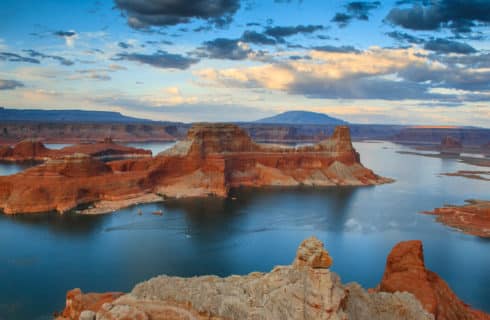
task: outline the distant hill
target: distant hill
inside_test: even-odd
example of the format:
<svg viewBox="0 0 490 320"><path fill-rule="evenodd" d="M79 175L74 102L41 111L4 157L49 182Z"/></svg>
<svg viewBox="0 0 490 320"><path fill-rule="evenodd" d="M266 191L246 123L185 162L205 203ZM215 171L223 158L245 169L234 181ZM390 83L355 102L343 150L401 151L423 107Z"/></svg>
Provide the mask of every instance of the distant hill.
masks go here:
<svg viewBox="0 0 490 320"><path fill-rule="evenodd" d="M13 109L0 107L0 121L29 121L52 122L115 122L119 123L140 122L150 122L150 120L136 118L125 116L118 112L98 111L76 110L52 110L30 109Z"/></svg>
<svg viewBox="0 0 490 320"><path fill-rule="evenodd" d="M265 118L255 121L256 123L269 124L303 124L326 125L335 125L346 124L347 122L340 119L334 118L322 113L311 112L307 111L288 111L271 117Z"/></svg>

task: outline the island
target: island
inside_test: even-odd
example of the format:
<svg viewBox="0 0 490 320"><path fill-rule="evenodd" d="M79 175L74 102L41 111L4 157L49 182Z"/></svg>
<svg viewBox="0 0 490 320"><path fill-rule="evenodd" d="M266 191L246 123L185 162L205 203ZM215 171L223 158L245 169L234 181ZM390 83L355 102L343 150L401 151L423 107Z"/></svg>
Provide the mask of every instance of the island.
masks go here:
<svg viewBox="0 0 490 320"><path fill-rule="evenodd" d="M65 310L54 315L57 320L85 320L162 319L171 320L194 319L204 320L239 319L282 319L301 320L306 319L357 320L370 319L401 320L422 320L437 319L452 320L465 319L488 320L490 315L471 308L457 297L443 279L425 267L422 243L418 241L407 241L397 244L388 256L385 271L379 287L367 291L356 283L343 284L339 276L330 270L333 260L325 249L322 242L314 237L302 241L292 265L275 267L270 273L254 272L247 275L222 278L215 276L205 276L188 278L172 277L162 275L136 285L132 291L126 294L118 292L84 294L79 288L67 292Z"/></svg>
<svg viewBox="0 0 490 320"><path fill-rule="evenodd" d="M388 183L393 181L378 175L361 165L359 153L352 146L349 128L345 126L338 126L331 137L313 145L299 146L270 145L255 143L244 129L232 124L205 124L194 124L188 131L187 137L168 150L154 157L104 162L84 154L77 154L49 160L42 164L14 175L0 178L0 208L5 214L32 213L55 211L62 213L76 208L85 207L80 212L91 213L110 212L136 203L158 201L167 197L192 197L213 196L226 197L231 188L242 187L286 186L364 186Z"/></svg>
<svg viewBox="0 0 490 320"><path fill-rule="evenodd" d="M435 215L437 216L436 220L446 225L461 231L467 234L473 235L484 238L490 238L490 201L476 200L466 200L466 205L458 206L447 205L441 208L437 208L432 211L425 211L422 213Z"/></svg>

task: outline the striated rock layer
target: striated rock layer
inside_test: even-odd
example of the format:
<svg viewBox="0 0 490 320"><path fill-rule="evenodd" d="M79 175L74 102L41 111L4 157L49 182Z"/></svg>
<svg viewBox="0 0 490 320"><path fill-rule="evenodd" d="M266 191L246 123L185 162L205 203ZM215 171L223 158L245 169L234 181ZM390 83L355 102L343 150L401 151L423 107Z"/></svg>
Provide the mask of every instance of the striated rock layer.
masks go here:
<svg viewBox="0 0 490 320"><path fill-rule="evenodd" d="M359 155L352 146L348 127L343 126L337 127L332 137L314 145L298 147L274 146L254 143L244 130L234 125L224 124L200 124L192 127L188 132L187 139L178 143L172 148L153 158L149 158L115 161L103 164L92 158L69 157L53 160L15 175L0 178L0 207L6 214L42 212L53 210L63 212L82 204L104 202L107 207L107 201L122 201L126 206L131 203L130 199L139 199L142 195L152 193L163 197L226 196L230 188L244 186L254 187L271 186L329 186L348 185L352 186L375 185L392 181L379 176L360 164Z"/></svg>
<svg viewBox="0 0 490 320"><path fill-rule="evenodd" d="M87 294L88 298L79 291L70 291L67 296L67 307L58 319L95 319L99 320L146 319L158 320L211 319L280 319L345 320L349 319L414 320L434 319L410 293L391 293L379 292L369 293L356 284L343 285L337 275L329 270L331 259L320 241L315 238L309 238L301 244L296 258L291 266L278 266L268 273L255 272L244 276L232 276L225 278L210 276L187 278L160 276L139 284L129 293L105 304L106 295ZM91 300L84 305L73 301ZM92 301L93 297L100 297L100 303ZM73 292L77 293L79 297L73 298ZM101 306L97 310L94 305Z"/></svg>
<svg viewBox="0 0 490 320"><path fill-rule="evenodd" d="M421 241L414 240L398 243L392 250L387 259L386 268L378 290L384 292L407 292L411 293L421 302L423 307L434 316L436 320L461 320L463 319L486 320L490 319L490 315L484 313L473 309L459 299L449 287L446 282L435 273L427 269L424 262L423 249Z"/></svg>
<svg viewBox="0 0 490 320"><path fill-rule="evenodd" d="M437 208L432 211L427 211L422 213L437 215L437 221L454 228L460 230L465 233L486 238L490 238L490 201L472 200L466 200L467 204L462 206L446 206L441 208Z"/></svg>

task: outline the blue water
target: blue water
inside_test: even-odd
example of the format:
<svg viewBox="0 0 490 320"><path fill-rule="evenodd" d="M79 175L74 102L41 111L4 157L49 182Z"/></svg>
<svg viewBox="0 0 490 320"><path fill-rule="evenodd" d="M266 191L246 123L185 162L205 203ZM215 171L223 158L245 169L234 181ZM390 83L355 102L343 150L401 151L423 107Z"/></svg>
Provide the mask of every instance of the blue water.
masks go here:
<svg viewBox="0 0 490 320"><path fill-rule="evenodd" d="M121 210L114 214L101 216L56 215L0 216L0 319L49 319L53 311L62 309L66 291L77 286L84 291L128 291L137 283L159 274L186 276L209 274L227 275L270 270L274 265L291 263L298 245L304 238L315 235L323 241L334 259L333 270L341 276L343 282L356 281L367 287L374 287L380 282L387 255L396 242L409 239L423 239L427 266L445 279L460 298L473 306L490 312L490 241L460 233L435 222L433 216L418 214L422 210L432 209L445 203L462 204L466 198L489 199L489 182L455 177L438 176L444 172L478 168L449 159L441 159L395 153L403 147L388 143L361 143L355 144L365 165L382 175L396 179L395 183L375 187L345 188L246 189L233 191L236 199L213 199L173 200L158 204L149 204ZM164 211L164 216L155 216L150 213L158 208ZM141 217L137 213L139 207L145 212Z"/></svg>

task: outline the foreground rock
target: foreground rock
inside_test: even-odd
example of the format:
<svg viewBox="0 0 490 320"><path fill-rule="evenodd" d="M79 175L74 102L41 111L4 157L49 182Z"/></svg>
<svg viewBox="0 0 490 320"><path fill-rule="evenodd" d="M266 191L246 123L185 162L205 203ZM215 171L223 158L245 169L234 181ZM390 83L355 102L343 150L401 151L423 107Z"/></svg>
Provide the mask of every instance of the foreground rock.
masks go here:
<svg viewBox="0 0 490 320"><path fill-rule="evenodd" d="M96 208L101 202L105 208L115 208L136 203L146 194L153 194L160 199L164 197L227 196L230 188L244 186L252 187L273 186L330 186L347 185L354 186L375 185L392 181L379 176L361 165L359 155L352 146L348 126L337 127L332 137L312 146L294 147L264 145L254 143L245 131L234 125L220 124L196 124L189 130L187 139L178 143L172 148L154 158L114 161L103 165L93 158L67 157L50 161L42 165L8 177L0 177L0 207L6 214L43 212L53 210L63 212L80 205L95 203ZM108 204L114 200L114 205ZM94 210L99 213L104 210Z"/></svg>
<svg viewBox="0 0 490 320"><path fill-rule="evenodd" d="M446 282L435 273L426 269L424 261L423 249L421 241L406 241L398 244L393 248L387 259L386 268L378 290L386 292L407 292L411 293L421 302L423 307L434 316L436 320L490 319L490 315L472 309L466 304L459 299L449 287Z"/></svg>
<svg viewBox="0 0 490 320"><path fill-rule="evenodd" d="M490 201L472 200L466 200L467 204L462 206L446 206L441 208L437 208L432 211L427 211L422 213L437 215L437 221L454 228L460 230L465 233L486 238L490 237Z"/></svg>
<svg viewBox="0 0 490 320"><path fill-rule="evenodd" d="M296 258L291 266L278 266L268 273L255 272L244 276L232 276L225 278L210 276L187 278L160 276L139 284L128 294L122 296L113 301L105 303L101 295L101 301L90 305L100 305L99 309L90 308L84 309L84 304L75 304L81 307L75 310L71 290L67 296L67 308L58 319L74 319L81 314L87 319L108 320L137 319L168 320L201 319L302 319L321 319L342 320L351 319L416 320L433 319L432 315L427 312L412 294L399 292L393 293L378 292L369 293L356 284L343 285L337 275L328 269L332 261L321 242L315 238L309 238L301 244Z"/></svg>
<svg viewBox="0 0 490 320"><path fill-rule="evenodd" d="M125 158L130 158L147 157L151 156L151 151L147 150L129 147L114 143L110 137L96 143L87 143L70 146L57 150L47 148L43 143L38 140L32 139L25 140L18 143L11 147L7 146L0 146L0 161L18 162L29 161L38 161L42 162L52 159L57 159L77 154L84 154L100 160L107 160Z"/></svg>

